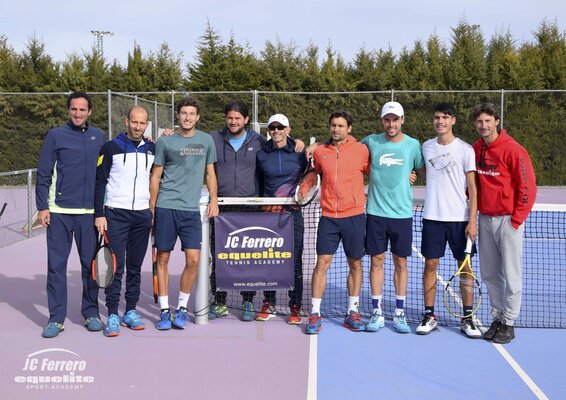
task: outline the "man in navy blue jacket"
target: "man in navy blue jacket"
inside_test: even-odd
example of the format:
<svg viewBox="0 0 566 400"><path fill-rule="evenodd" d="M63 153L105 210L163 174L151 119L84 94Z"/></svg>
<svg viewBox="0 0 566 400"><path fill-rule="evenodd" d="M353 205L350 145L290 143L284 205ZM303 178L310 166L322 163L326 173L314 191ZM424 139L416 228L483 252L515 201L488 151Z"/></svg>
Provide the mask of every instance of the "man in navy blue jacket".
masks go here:
<svg viewBox="0 0 566 400"><path fill-rule="evenodd" d="M288 119L284 114L274 114L268 121L268 128L271 138L257 154L257 173L261 197L292 197L295 189L307 164L306 156L304 151L296 152L295 140L288 136L291 130ZM302 262L304 223L300 207L292 206L286 206L281 210L277 206L272 211L286 211L292 213L294 225L294 289L289 291L289 305L291 312L288 320L289 324L296 325L301 323L300 309L302 304L303 281ZM264 300L262 309L257 315L257 320L267 320L276 315L276 291L264 291Z"/></svg>
<svg viewBox="0 0 566 400"><path fill-rule="evenodd" d="M48 130L40 155L36 181L36 204L38 211L38 220L47 230L48 267L46 288L48 297L49 321L42 334L46 338L56 337L63 329L67 311L67 263L71 248L73 236L79 253L83 287L81 312L85 320L84 324L89 331L101 331L102 325L98 312L98 287L91 277L90 265L96 246L96 231L94 225L94 194L97 158L105 139L102 130L89 125L87 121L92 111L92 101L86 93L76 92L68 96L67 103L69 118L68 124Z"/></svg>
<svg viewBox="0 0 566 400"><path fill-rule="evenodd" d="M150 173L155 155L155 144L144 140L143 135L148 124L148 113L142 106L136 106L131 108L125 121L128 133L122 133L113 140L108 142L102 147L98 161L95 191L95 224L100 234L107 230L109 243L116 255L117 265L114 281L105 291L108 314L107 327L103 330L106 337L118 336L120 324L134 330L144 329L145 325L135 308L140 297L141 269L147 249L148 239L152 224L152 214L149 207L150 192L149 187ZM126 266L126 307L123 319L119 315L118 310L123 274Z"/></svg>

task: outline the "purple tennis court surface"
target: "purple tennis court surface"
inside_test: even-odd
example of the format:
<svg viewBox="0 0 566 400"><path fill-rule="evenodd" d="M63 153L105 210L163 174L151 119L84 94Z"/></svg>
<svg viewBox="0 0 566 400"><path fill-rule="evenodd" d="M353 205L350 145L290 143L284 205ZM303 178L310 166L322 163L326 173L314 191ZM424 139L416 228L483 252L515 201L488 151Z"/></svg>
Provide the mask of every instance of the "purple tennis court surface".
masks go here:
<svg viewBox="0 0 566 400"><path fill-rule="evenodd" d="M146 330L134 331L122 327L119 337L107 338L100 332L88 332L82 325L83 319L80 313L81 284L76 249L72 250L68 269L69 309L64 331L55 339L42 339L41 332L48 319L45 288L46 260L45 236L41 235L0 249L2 264L0 271L0 313L2 320L0 339L4 350L0 361L1 399L29 399L160 398L223 399L258 398L283 399L306 398L309 339L298 327L289 326L281 316L266 322L245 323L238 320L239 314L203 325L190 324L186 330L157 331L154 326L158 313L151 294L150 259L146 259L147 268L142 277L142 295L138 309L146 323ZM172 258L171 269L172 273L181 266L181 252L177 251ZM175 299L178 288L178 274L171 277L171 297ZM107 315L102 300L100 308L104 321ZM103 300L102 290L98 299Z"/></svg>

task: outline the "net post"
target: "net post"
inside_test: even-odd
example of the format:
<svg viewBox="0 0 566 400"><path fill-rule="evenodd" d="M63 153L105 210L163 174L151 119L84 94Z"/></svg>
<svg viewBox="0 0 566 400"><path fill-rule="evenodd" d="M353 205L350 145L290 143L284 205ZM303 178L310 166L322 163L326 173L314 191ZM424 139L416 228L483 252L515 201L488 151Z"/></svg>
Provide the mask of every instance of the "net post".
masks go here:
<svg viewBox="0 0 566 400"><path fill-rule="evenodd" d="M210 265L209 261L210 249L210 223L207 215L209 198L208 194L202 194L200 201L200 210L202 226L202 241L198 271L195 289L195 324L208 324L209 300L209 285Z"/></svg>

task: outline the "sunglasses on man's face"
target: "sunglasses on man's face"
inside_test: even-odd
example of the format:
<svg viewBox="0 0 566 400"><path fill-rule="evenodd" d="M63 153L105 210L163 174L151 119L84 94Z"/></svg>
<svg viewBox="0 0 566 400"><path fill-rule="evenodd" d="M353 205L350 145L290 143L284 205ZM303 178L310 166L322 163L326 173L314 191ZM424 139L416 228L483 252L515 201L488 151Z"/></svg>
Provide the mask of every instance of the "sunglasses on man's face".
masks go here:
<svg viewBox="0 0 566 400"><path fill-rule="evenodd" d="M286 129L286 127L282 125L275 125L277 126L272 125L267 128L271 131L273 131L277 130L281 131L285 129Z"/></svg>

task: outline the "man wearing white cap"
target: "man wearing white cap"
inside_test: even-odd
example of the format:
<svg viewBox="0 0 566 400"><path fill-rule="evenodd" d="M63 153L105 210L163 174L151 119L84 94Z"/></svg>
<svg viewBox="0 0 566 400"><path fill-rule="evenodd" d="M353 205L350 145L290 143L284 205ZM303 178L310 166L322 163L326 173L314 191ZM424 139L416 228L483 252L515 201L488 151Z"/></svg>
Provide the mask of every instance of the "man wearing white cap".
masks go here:
<svg viewBox="0 0 566 400"><path fill-rule="evenodd" d="M269 197L292 197L295 188L307 164L305 151L296 152L296 141L288 136L291 130L288 118L282 114L275 114L268 119L268 130L271 138L257 154L257 166L256 170L260 190L260 196ZM302 302L303 281L302 264L304 222L300 208L289 206L283 208L276 206L270 211L286 211L292 213L294 225L294 289L289 291L289 306L291 310L288 323L295 325L301 323L300 309ZM276 315L276 291L264 291L264 300L262 309L257 315L256 320L267 320Z"/></svg>
<svg viewBox="0 0 566 400"><path fill-rule="evenodd" d="M406 321L404 310L408 283L407 258L412 253L412 205L413 197L409 179L411 172L416 169L418 176L424 176L424 162L419 141L403 133L404 111L400 103L391 101L385 104L381 112L381 121L385 132L380 134L372 134L364 138L361 142L367 145L371 156L370 177L367 208L366 253L371 256L370 282L371 286L373 313L366 327L366 331L375 332L385 325L381 305L384 276L383 269L386 251L390 241L393 261L395 267L394 276L394 283L396 295L396 306L393 320L395 329L400 333L409 333L410 329Z"/></svg>

